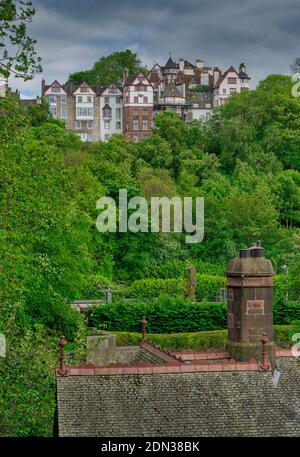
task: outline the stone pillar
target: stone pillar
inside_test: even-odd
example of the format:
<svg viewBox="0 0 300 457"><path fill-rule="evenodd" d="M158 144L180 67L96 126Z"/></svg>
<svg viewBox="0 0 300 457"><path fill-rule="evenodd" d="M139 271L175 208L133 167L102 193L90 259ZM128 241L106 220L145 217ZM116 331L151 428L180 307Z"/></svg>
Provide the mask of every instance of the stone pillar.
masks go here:
<svg viewBox="0 0 300 457"><path fill-rule="evenodd" d="M265 348L273 369L275 366L275 345L273 341L273 312L272 308L273 294L273 277L275 274L271 261L264 257L264 250L258 242L250 248L240 250L239 256L229 262L226 273L227 281L228 319L228 348L231 358L240 361L245 361L254 358L260 362L262 358L262 335L266 334L268 341Z"/></svg>

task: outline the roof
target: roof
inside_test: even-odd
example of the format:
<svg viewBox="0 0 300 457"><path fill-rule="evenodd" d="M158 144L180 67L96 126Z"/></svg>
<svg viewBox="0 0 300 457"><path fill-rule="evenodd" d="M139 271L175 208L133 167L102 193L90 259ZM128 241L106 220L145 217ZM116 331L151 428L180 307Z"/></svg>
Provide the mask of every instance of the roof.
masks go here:
<svg viewBox="0 0 300 457"><path fill-rule="evenodd" d="M165 88L161 96L162 97L182 97L183 99L183 96L176 86L174 82L172 80Z"/></svg>
<svg viewBox="0 0 300 457"><path fill-rule="evenodd" d="M115 436L191 436L195 437L212 436L300 436L300 360L290 357L278 357L277 362L281 375L276 388L272 381L272 372L259 372L254 362L248 363L227 362L228 367L235 365L232 370L224 370L226 362L204 360L188 364L159 366L144 365L111 368L107 367L75 369L77 373L71 371L68 376L57 376L58 423L60 436L84 436L88 437Z"/></svg>
<svg viewBox="0 0 300 457"><path fill-rule="evenodd" d="M237 72L233 66L232 66L228 68L225 72L218 80L214 87L215 88L221 87L220 86L230 72L232 72L236 73L237 76L239 76Z"/></svg>
<svg viewBox="0 0 300 457"><path fill-rule="evenodd" d="M170 56L167 62L163 68L167 69L168 68L173 68L177 69L178 68L178 64L177 64L173 61L171 57Z"/></svg>

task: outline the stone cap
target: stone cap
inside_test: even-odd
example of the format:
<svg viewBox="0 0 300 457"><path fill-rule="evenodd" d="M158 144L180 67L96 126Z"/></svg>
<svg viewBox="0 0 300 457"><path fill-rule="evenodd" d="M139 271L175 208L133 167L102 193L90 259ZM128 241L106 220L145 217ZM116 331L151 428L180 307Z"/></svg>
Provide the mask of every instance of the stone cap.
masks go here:
<svg viewBox="0 0 300 457"><path fill-rule="evenodd" d="M253 245L249 248L240 250L239 255L235 258L229 261L228 266L226 272L226 276L237 276L266 277L271 277L275 275L275 272L271 261L265 258L264 253L264 249L261 245L260 240Z"/></svg>

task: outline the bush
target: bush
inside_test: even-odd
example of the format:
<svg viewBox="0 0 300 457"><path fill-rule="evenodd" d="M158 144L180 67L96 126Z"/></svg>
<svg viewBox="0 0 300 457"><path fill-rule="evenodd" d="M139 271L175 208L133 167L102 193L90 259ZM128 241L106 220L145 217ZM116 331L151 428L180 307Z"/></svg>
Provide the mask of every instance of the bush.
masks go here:
<svg viewBox="0 0 300 457"><path fill-rule="evenodd" d="M293 323L293 321L300 320L300 302L292 303L285 303L284 301L280 301L276 303L275 303L273 308L274 322L275 324L282 325L289 325Z"/></svg>
<svg viewBox="0 0 300 457"><path fill-rule="evenodd" d="M134 281L129 289L129 296L132 298L156 298L163 294L167 294L172 297L180 295L184 295L186 287L184 279L143 279L141 280Z"/></svg>
<svg viewBox="0 0 300 457"><path fill-rule="evenodd" d="M111 331L124 331L139 332L141 327L141 319L143 315L147 316L149 332L162 333L193 332L207 330L226 329L227 310L225 304L221 303L193 303L181 297L161 296L158 301L152 302L140 301L136 303L118 303L106 304L100 307L92 309L89 313L89 320L91 325Z"/></svg>
<svg viewBox="0 0 300 457"><path fill-rule="evenodd" d="M215 331L189 333L161 334L149 334L147 335L150 340L168 349L178 350L189 349L197 350L219 348L226 348L227 340L227 330L217 330ZM292 335L300 332L300 322L296 322L292 325L274 326L274 339L277 345L281 347L292 347ZM138 345L141 340L141 333L120 332L116 332L116 342L118 346Z"/></svg>
<svg viewBox="0 0 300 457"><path fill-rule="evenodd" d="M197 281L196 292L196 298L198 301L209 300L215 301L218 293L219 289L226 287L226 276L220 276L205 274L197 274L196 277Z"/></svg>

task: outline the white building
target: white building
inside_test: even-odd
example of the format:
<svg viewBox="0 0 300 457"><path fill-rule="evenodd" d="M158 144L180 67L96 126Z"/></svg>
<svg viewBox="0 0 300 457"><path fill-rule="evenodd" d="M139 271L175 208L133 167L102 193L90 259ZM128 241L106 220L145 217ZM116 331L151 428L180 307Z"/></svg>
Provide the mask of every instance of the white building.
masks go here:
<svg viewBox="0 0 300 457"><path fill-rule="evenodd" d="M112 134L122 134L123 130L123 120L122 97L122 91L114 84L112 84L104 90L101 94L100 99L100 139L104 141L108 141Z"/></svg>
<svg viewBox="0 0 300 457"><path fill-rule="evenodd" d="M246 72L245 64L241 64L239 68L239 73L231 66L218 80L214 86L213 90L214 100L214 107L220 106L224 105L232 94L239 93L244 90L249 90L249 81L250 79Z"/></svg>

